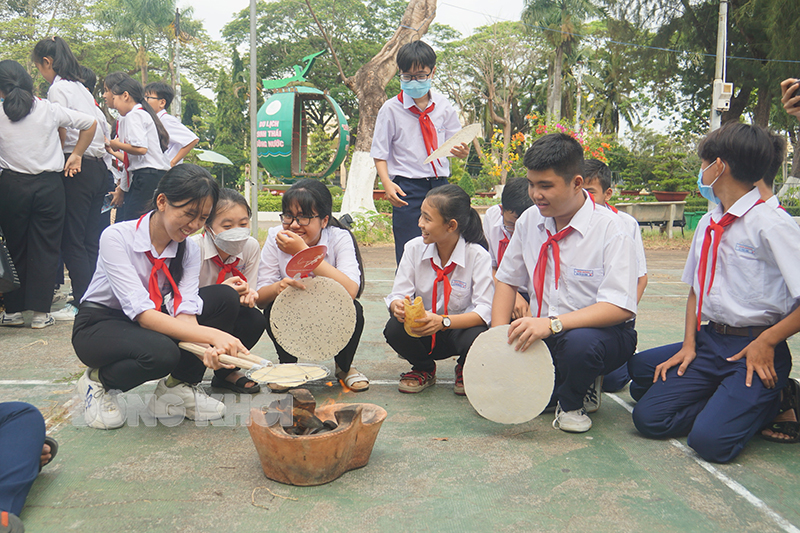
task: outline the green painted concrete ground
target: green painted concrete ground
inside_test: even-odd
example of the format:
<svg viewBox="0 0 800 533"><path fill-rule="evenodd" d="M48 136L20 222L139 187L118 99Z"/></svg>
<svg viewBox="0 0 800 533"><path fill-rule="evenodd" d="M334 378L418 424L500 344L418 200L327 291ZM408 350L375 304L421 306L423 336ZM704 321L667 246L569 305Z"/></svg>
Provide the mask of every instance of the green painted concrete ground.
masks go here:
<svg viewBox="0 0 800 533"><path fill-rule="evenodd" d="M279 484L264 477L247 429L241 425L199 427L187 420L175 427L139 425L106 432L75 426L67 415L76 376L82 369L70 346L71 325L61 323L41 331L26 329L0 329L0 401L25 400L42 409L61 445L57 459L36 480L22 516L28 532L96 531L167 532L248 531L587 531L606 532L649 531L796 531L800 523L800 447L754 439L733 464L704 467L685 447L685 441L648 441L635 433L628 410L632 401L625 390L613 397L605 393L591 432L575 436L551 428L552 415L545 414L526 424L505 427L480 418L465 399L452 394L453 361L439 364L439 385L418 395L402 395L395 390L398 374L408 368L384 343L381 331L387 315L382 299L389 290L394 269L392 248L365 248L368 285L363 298L367 323L355 364L374 381L370 391L356 395L336 387L311 386L319 401L329 398L345 402L372 402L389 411L368 465L324 486L303 488ZM648 252L650 282L637 321L641 349L681 340L686 288L678 282L686 252ZM272 346L262 340L254 352L275 360ZM131 392L143 395L152 392L152 383ZM795 354L800 353L800 341L789 342Z"/></svg>

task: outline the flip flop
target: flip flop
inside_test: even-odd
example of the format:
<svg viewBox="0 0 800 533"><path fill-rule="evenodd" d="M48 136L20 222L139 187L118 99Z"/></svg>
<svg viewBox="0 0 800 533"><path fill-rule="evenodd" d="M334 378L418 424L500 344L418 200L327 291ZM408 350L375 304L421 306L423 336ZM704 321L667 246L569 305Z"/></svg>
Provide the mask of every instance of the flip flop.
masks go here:
<svg viewBox="0 0 800 533"><path fill-rule="evenodd" d="M760 436L766 440L772 442L788 444L800 442L800 421L773 421L760 431ZM783 396L779 411L779 415L793 409L796 419L800 414L800 382L790 377L787 383L783 390ZM788 439L762 434L765 429L788 436Z"/></svg>
<svg viewBox="0 0 800 533"><path fill-rule="evenodd" d="M255 382L244 376L240 377L235 383L232 383L223 378L219 378L216 374L211 381L211 386L217 388L221 388L233 391L242 394L254 394L259 393L261 389L258 383L251 387L244 386L249 382Z"/></svg>
<svg viewBox="0 0 800 533"><path fill-rule="evenodd" d="M58 444L56 440L50 436L45 436L44 444L48 445L50 449L50 453L51 457L48 461L39 467L39 472L41 472L42 468L47 465L51 463L56 456L58 451Z"/></svg>
<svg viewBox="0 0 800 533"><path fill-rule="evenodd" d="M348 388L354 392L363 392L369 390L369 380L365 375L357 371L350 375L337 368L338 372L335 374L337 379L342 381ZM357 383L365 383L366 385L362 385L356 388L352 386Z"/></svg>

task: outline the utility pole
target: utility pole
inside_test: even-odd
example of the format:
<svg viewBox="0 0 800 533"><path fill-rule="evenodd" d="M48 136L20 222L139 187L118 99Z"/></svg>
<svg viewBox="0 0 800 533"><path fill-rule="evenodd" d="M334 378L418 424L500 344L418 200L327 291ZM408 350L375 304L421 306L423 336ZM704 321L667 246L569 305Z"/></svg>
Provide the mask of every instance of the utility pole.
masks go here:
<svg viewBox="0 0 800 533"><path fill-rule="evenodd" d="M257 67L256 10L256 0L250 0L250 104L249 108L250 112L250 191L251 223L251 232L253 236L257 238L258 234L258 206L259 178L256 141L257 117L257 79L256 81Z"/></svg>
<svg viewBox="0 0 800 533"><path fill-rule="evenodd" d="M181 110L181 91L180 68L180 16L178 8L175 9L175 19L174 23L176 40L175 45L175 97L172 104L172 114L180 120L182 115Z"/></svg>
<svg viewBox="0 0 800 533"><path fill-rule="evenodd" d="M710 132L718 129L721 125L721 116L722 110L729 107L731 94L727 94L727 106L719 100L724 96L726 70L727 30L728 4L728 0L720 0L719 10L718 29L715 69L715 73L710 120ZM731 85L729 93L733 93Z"/></svg>

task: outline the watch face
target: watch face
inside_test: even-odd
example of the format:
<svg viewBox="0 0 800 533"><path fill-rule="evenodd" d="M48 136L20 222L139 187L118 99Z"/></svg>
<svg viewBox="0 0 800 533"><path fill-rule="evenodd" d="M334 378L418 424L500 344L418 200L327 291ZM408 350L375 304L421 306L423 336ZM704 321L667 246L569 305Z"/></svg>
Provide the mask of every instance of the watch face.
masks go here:
<svg viewBox="0 0 800 533"><path fill-rule="evenodd" d="M446 327L450 327L451 323L451 321L449 317L445 317L444 319L443 317L443 326Z"/></svg>
<svg viewBox="0 0 800 533"><path fill-rule="evenodd" d="M552 319L551 322L551 329L554 333L558 333L562 331L563 327L563 326L560 320L556 319Z"/></svg>

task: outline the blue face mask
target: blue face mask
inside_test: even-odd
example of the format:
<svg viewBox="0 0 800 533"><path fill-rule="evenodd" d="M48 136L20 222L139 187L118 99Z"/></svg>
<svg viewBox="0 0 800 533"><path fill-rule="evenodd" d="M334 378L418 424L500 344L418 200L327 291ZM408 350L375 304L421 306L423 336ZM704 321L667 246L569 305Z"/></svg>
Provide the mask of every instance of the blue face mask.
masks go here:
<svg viewBox="0 0 800 533"><path fill-rule="evenodd" d="M415 80L406 82L401 80L401 87L402 91L412 98L417 99L421 98L428 94L431 88L431 80L429 79L425 81L421 81Z"/></svg>
<svg viewBox="0 0 800 533"><path fill-rule="evenodd" d="M713 184L719 179L718 175L710 185L705 185L703 182L703 175L706 170L711 167L715 163L711 163L706 167L700 170L698 176L697 184L701 195L709 201L715 204L719 204L720 202L719 198L715 194L713 190ZM723 173L725 168L723 167Z"/></svg>

